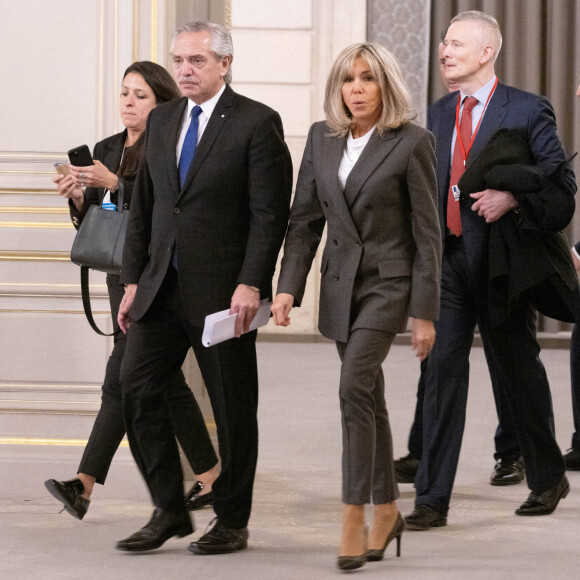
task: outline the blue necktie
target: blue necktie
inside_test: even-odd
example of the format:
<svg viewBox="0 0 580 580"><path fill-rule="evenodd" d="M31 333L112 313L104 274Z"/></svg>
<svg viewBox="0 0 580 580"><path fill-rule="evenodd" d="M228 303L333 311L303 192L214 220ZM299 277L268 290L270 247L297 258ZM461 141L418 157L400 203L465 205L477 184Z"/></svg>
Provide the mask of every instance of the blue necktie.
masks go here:
<svg viewBox="0 0 580 580"><path fill-rule="evenodd" d="M178 167L181 187L183 187L188 171L196 150L199 124L199 116L203 110L197 104L192 110L190 115L191 117L190 125L186 134L182 149Z"/></svg>

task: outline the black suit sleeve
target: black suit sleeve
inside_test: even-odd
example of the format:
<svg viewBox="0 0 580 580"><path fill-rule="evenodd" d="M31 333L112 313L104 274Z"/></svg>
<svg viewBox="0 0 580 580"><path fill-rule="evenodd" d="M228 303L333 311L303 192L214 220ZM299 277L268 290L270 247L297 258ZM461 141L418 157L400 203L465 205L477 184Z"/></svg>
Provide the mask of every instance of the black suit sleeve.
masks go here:
<svg viewBox="0 0 580 580"><path fill-rule="evenodd" d="M248 158L248 187L250 218L250 224L244 259L237 282L258 287L264 294L269 293L278 254L284 238L288 221L290 200L292 187L292 164L290 155L284 139L281 119L276 112L270 110L261 123L257 124L250 143Z"/></svg>

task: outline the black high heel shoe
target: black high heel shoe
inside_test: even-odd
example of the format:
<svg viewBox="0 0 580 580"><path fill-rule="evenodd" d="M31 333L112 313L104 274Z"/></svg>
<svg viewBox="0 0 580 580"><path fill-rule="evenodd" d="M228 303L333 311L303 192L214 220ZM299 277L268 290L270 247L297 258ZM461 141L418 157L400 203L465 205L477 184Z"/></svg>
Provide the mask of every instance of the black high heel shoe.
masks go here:
<svg viewBox="0 0 580 580"><path fill-rule="evenodd" d="M405 522L400 512L399 511L393 528L387 537L384 545L382 549L369 549L366 553L366 557L368 561L382 561L386 549L391 541L396 538L397 542L397 549L396 556L400 558L400 551L401 537L405 527Z"/></svg>
<svg viewBox="0 0 580 580"><path fill-rule="evenodd" d="M337 561L337 565L339 569L345 571L357 569L361 567L366 563L368 559L367 557L368 551L367 551L362 554L353 556L338 556ZM368 529L368 525L365 525L364 532L365 540L365 544L367 543Z"/></svg>

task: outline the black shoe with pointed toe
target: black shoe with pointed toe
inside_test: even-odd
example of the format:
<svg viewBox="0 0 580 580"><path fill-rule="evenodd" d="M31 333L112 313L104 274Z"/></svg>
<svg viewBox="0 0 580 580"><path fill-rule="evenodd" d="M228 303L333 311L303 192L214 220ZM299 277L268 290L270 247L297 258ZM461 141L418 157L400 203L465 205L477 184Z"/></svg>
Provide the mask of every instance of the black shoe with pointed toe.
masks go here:
<svg viewBox="0 0 580 580"><path fill-rule="evenodd" d="M516 459L509 459L499 458L495 465L490 480L490 485L497 486L504 486L518 484L524 480L525 476L523 460L521 457Z"/></svg>
<svg viewBox="0 0 580 580"><path fill-rule="evenodd" d="M77 478L66 481L60 481L52 479L45 481L44 485L51 495L64 504L64 510L78 520L82 520L86 514L91 501L81 496L85 491L83 483Z"/></svg>
<svg viewBox="0 0 580 580"><path fill-rule="evenodd" d="M420 460L416 458L409 453L409 454L394 461L394 465L397 483L414 483Z"/></svg>
<svg viewBox="0 0 580 580"><path fill-rule="evenodd" d="M141 529L129 537L117 543L117 549L124 551L140 552L149 551L158 548L169 539L175 536L180 537L184 537L194 532L194 526L187 511L179 512L172 512L159 508L155 508L152 516L149 522Z"/></svg>
<svg viewBox="0 0 580 580"><path fill-rule="evenodd" d="M567 450L567 452L563 455L564 463L565 461L566 470L575 471L580 470L580 450L572 448Z"/></svg>
<svg viewBox="0 0 580 580"><path fill-rule="evenodd" d="M437 511L431 507L425 504L421 504L416 506L413 512L405 517L405 524L407 529L414 530L427 530L433 527L443 527L447 525L447 517Z"/></svg>
<svg viewBox="0 0 580 580"><path fill-rule="evenodd" d="M523 516L529 516L548 515L554 512L560 500L565 498L568 494L570 489L567 477L564 475L560 482L542 493L538 494L531 492L526 501L514 512L518 515Z"/></svg>
<svg viewBox="0 0 580 580"><path fill-rule="evenodd" d="M249 535L247 527L239 529L227 528L216 518L213 527L198 540L191 543L188 549L191 553L206 555L231 553L232 552L242 550L247 548Z"/></svg>

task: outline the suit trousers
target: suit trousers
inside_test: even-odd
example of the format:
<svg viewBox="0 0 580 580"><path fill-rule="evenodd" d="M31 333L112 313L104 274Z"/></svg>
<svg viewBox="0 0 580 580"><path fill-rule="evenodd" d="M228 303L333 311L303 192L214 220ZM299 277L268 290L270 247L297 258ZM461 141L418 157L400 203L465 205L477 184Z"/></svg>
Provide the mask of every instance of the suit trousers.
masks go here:
<svg viewBox="0 0 580 580"><path fill-rule="evenodd" d="M130 446L138 466L147 484L155 506L169 511L178 512L183 510L183 479L166 392L168 387L167 377L172 376L181 366L189 348L192 347L202 374L211 402L218 432L221 473L213 485L215 513L224 527L238 529L246 526L250 516L253 484L257 460L258 442L257 410L258 398L257 360L255 347L256 331L208 348L204 347L201 340L203 329L190 324L185 314L179 293L177 272L170 266L160 289L147 313L139 320L131 322L121 374L125 416Z"/></svg>
<svg viewBox="0 0 580 580"><path fill-rule="evenodd" d="M338 352L342 362L339 390L341 412L343 445L342 460L342 501L347 504L363 505L371 501L375 504L389 503L398 498L399 494L394 471L392 436L385 402L384 377L381 366L387 355L395 335L365 328L353 330L347 342L336 342Z"/></svg>
<svg viewBox="0 0 580 580"><path fill-rule="evenodd" d="M517 459L521 454L515 427L504 390L500 386L500 376L493 357L486 342L483 346L489 371L498 419L498 424L494 437L495 450L494 457L496 461L500 459L508 460ZM417 401L413 423L410 430L408 441L408 451L415 459L421 459L423 446L423 406L425 390L425 375L428 362L428 358L421 362L420 369L420 376L417 389Z"/></svg>
<svg viewBox="0 0 580 580"><path fill-rule="evenodd" d="M114 337L114 347L108 361L102 391L101 405L87 443L77 472L93 476L99 484L104 484L109 469L115 453L126 432L122 406L122 393L120 383L120 370L126 346L126 334L120 333ZM185 380L180 368L168 384L166 395L176 436L187 459L195 473L202 474L217 464L217 457L207 430L203 416L195 399ZM120 284L119 276L107 275L107 283L114 328L118 328L116 322L119 307L124 294L124 287Z"/></svg>
<svg viewBox="0 0 580 580"><path fill-rule="evenodd" d="M416 478L416 505L427 504L442 514L447 514L458 463L465 421L469 373L469 357L476 323L497 367L500 386L504 390L514 422L524 462L528 484L533 492L541 493L560 481L564 473L564 465L560 451L554 437L551 395L545 370L539 358L540 348L535 337L535 313L525 299L514 308L510 317L504 324L491 329L488 321L486 296L469 269L463 238L448 240L445 245L442 269L441 314L436 326L437 338L427 366L424 408L423 454Z"/></svg>
<svg viewBox="0 0 580 580"><path fill-rule="evenodd" d="M571 386L572 396L572 405L574 425L574 432L572 436L571 448L580 452L580 326L576 323L573 328L571 340L570 353Z"/></svg>

